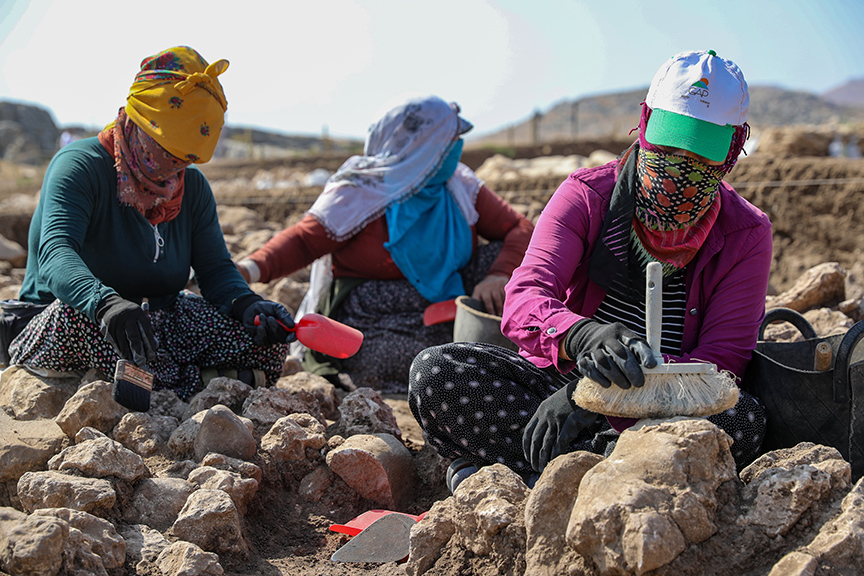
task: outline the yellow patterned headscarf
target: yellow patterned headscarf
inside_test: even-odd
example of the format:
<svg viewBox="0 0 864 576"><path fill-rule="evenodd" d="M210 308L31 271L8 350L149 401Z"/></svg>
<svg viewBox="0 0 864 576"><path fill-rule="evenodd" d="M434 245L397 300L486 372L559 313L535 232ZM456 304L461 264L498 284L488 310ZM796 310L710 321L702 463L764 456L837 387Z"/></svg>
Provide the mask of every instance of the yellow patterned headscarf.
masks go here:
<svg viewBox="0 0 864 576"><path fill-rule="evenodd" d="M210 160L217 145L223 124L227 104L222 87L217 78L228 68L229 62L223 59L208 65L207 61L194 49L179 45L144 59L127 97L126 112L130 119L158 142L162 147L178 158L201 164Z"/></svg>

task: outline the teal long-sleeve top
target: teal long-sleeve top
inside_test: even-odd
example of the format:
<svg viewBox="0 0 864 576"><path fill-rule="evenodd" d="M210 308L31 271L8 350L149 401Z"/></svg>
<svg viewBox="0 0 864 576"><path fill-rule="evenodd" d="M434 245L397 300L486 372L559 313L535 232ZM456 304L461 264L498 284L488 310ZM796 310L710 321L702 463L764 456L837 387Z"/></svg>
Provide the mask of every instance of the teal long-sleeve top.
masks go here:
<svg viewBox="0 0 864 576"><path fill-rule="evenodd" d="M39 201L29 229L26 272L19 298L24 301L49 303L57 299L81 311L94 321L98 303L113 292L134 302L147 298L153 310L170 306L189 282L191 267L195 273L202 296L226 314L230 314L233 300L252 292L232 262L219 225L214 198L208 182L200 171L191 167L186 169L184 193L180 212L173 220L153 226L135 207L120 204L117 197L117 176L113 158L95 138L87 138L66 146L57 153L46 170Z"/></svg>

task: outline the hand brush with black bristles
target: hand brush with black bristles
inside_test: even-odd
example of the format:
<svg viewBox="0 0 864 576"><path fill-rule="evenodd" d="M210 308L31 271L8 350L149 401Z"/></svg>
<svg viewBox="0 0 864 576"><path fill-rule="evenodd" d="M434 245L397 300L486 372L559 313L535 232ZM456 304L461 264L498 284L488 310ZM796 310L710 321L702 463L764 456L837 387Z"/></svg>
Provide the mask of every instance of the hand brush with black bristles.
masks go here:
<svg viewBox="0 0 864 576"><path fill-rule="evenodd" d="M727 371L718 371L715 364L696 362L665 362L660 351L662 328L662 265L656 261L647 264L646 293L646 339L653 351L658 363L655 368L643 368L645 382L643 386L624 389L614 384L606 388L587 378L581 378L573 395L573 401L582 408L605 415L629 418L668 418L676 416L709 416L733 407L737 402L739 394L734 375Z"/></svg>

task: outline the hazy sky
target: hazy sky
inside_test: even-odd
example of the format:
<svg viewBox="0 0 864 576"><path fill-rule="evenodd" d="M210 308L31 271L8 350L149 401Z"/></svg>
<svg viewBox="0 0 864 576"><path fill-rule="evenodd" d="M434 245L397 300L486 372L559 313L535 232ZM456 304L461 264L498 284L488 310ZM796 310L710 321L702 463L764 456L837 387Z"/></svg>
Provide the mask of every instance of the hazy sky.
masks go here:
<svg viewBox="0 0 864 576"><path fill-rule="evenodd" d="M654 73L667 58L680 51L710 49L738 63L750 85L771 84L818 94L864 75L864 0L725 0L721 2L658 0L351 0L196 1L58 0L0 0L0 99L36 103L50 110L59 125L103 126L115 117L143 58L175 45L190 45L211 62L225 57L232 65L220 78L229 103L227 123L237 126L254 126L286 133L320 134L326 124L331 135L361 137L384 104L405 93L432 93L459 103L478 133L495 131L565 99L648 86Z"/></svg>

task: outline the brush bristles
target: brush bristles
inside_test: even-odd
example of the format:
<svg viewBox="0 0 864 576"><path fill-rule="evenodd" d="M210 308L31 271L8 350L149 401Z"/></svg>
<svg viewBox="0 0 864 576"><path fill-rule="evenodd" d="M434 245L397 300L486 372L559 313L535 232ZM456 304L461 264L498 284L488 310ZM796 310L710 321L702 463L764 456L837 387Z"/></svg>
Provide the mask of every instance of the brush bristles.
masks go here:
<svg viewBox="0 0 864 576"><path fill-rule="evenodd" d="M701 417L713 415L733 407L737 403L739 394L734 375L729 372L713 370L706 374L680 374L646 375L644 386L636 388L623 389L613 384L608 388L604 388L592 380L582 377L573 395L573 401L582 408L604 415L633 418L668 418L676 416L694 416Z"/></svg>

